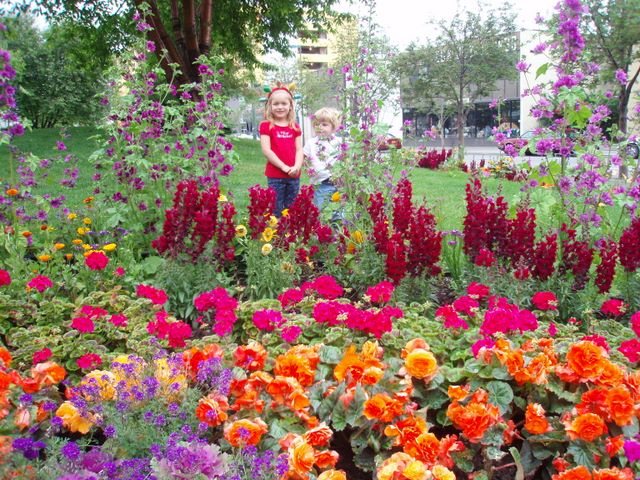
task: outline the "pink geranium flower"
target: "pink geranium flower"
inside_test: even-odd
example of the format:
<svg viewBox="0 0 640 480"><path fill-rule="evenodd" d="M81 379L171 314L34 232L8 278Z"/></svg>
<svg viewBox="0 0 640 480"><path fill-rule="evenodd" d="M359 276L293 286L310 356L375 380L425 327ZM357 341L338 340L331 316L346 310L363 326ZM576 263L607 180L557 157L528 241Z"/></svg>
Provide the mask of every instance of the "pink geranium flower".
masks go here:
<svg viewBox="0 0 640 480"><path fill-rule="evenodd" d="M50 348L44 348L44 349L34 352L32 361L33 365L37 365L36 364L45 362L51 358L52 354L52 352Z"/></svg>
<svg viewBox="0 0 640 480"><path fill-rule="evenodd" d="M288 343L292 343L296 341L299 336L302 332L302 330L299 326L295 325L291 325L283 328L281 332L281 337L284 341Z"/></svg>
<svg viewBox="0 0 640 480"><path fill-rule="evenodd" d="M479 301L481 301L486 298L490 295L490 287L476 282L473 282L467 286L467 294L471 297Z"/></svg>
<svg viewBox="0 0 640 480"><path fill-rule="evenodd" d="M366 294L369 298L371 303L384 303L389 302L394 291L394 286L392 282L386 281L381 282L368 288Z"/></svg>
<svg viewBox="0 0 640 480"><path fill-rule="evenodd" d="M12 284L11 283L11 277L8 271L0 269L0 286L4 286Z"/></svg>
<svg viewBox="0 0 640 480"><path fill-rule="evenodd" d="M53 287L53 283L49 277L42 275L38 275L30 280L26 285L31 289L35 289L39 292L43 292L49 288Z"/></svg>
<svg viewBox="0 0 640 480"><path fill-rule="evenodd" d="M163 290L155 288L151 286L141 284L136 287L136 296L147 298L151 300L153 304L158 305L163 305L168 299L167 295Z"/></svg>
<svg viewBox="0 0 640 480"><path fill-rule="evenodd" d="M627 306L622 300L618 299L609 299L603 303L600 310L604 314L610 316L614 316L614 317L623 315L626 311Z"/></svg>
<svg viewBox="0 0 640 480"><path fill-rule="evenodd" d="M93 353L89 353L82 356L76 360L78 367L82 369L94 369L102 364L102 358L98 355Z"/></svg>
<svg viewBox="0 0 640 480"><path fill-rule="evenodd" d="M630 319L630 325L636 336L640 337L640 311L633 314Z"/></svg>
<svg viewBox="0 0 640 480"><path fill-rule="evenodd" d="M109 262L109 258L103 252L99 251L94 251L89 254L85 259L85 265L92 270L103 270L107 266Z"/></svg>
<svg viewBox="0 0 640 480"><path fill-rule="evenodd" d="M76 329L82 333L92 333L95 328L94 322L90 318L86 317L76 317L72 319L71 327Z"/></svg>
<svg viewBox="0 0 640 480"><path fill-rule="evenodd" d="M640 361L640 339L631 339L621 343L620 347L617 349L630 361L628 362L634 363Z"/></svg>
<svg viewBox="0 0 640 480"><path fill-rule="evenodd" d="M255 311L252 319L254 324L258 329L269 332L274 330L277 327L281 325L285 321L280 311L273 310L269 309Z"/></svg>
<svg viewBox="0 0 640 480"><path fill-rule="evenodd" d="M127 325L127 320L128 320L126 316L122 314L113 314L109 319L110 322L115 326L119 326L126 327Z"/></svg>

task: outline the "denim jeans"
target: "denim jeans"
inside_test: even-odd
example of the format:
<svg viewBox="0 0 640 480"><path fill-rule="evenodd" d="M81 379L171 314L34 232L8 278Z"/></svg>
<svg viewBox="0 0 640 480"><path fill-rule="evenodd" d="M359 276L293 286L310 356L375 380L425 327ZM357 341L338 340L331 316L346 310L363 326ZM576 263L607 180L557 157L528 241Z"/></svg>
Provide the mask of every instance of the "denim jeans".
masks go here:
<svg viewBox="0 0 640 480"><path fill-rule="evenodd" d="M272 178L268 177L268 186L276 192L276 207L275 216L279 218L283 210L289 208L294 201L299 191L300 182L298 178Z"/></svg>
<svg viewBox="0 0 640 480"><path fill-rule="evenodd" d="M334 184L322 182L314 186L314 195L313 202L316 207L321 211L324 204L337 190Z"/></svg>

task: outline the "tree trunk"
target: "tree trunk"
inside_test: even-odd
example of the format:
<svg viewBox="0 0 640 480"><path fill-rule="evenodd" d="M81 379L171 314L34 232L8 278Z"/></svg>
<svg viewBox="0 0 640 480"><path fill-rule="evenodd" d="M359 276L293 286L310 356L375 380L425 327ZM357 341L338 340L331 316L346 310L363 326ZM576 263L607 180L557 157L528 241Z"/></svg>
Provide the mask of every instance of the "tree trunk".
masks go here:
<svg viewBox="0 0 640 480"><path fill-rule="evenodd" d="M213 0L203 0L201 7L200 21L199 48L201 54L206 55L210 52L211 44L211 26L213 9L212 6Z"/></svg>
<svg viewBox="0 0 640 480"><path fill-rule="evenodd" d="M198 72L194 63L200 55L196 30L196 17L195 4L194 0L183 0L183 12L184 32L187 55L187 69L186 71L190 81L194 82L198 80Z"/></svg>

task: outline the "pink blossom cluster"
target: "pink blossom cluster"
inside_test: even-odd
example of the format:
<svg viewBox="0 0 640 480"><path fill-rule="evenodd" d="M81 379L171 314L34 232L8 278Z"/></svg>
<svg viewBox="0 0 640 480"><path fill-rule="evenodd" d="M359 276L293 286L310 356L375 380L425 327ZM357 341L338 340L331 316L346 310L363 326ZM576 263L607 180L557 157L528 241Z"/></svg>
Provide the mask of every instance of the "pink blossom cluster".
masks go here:
<svg viewBox="0 0 640 480"><path fill-rule="evenodd" d="M147 324L147 329L148 333L155 336L159 339L167 339L169 347L174 348L181 348L185 346L185 339L191 337L192 331L191 326L183 321L167 322L168 314L166 311L162 310L155 313L156 322L152 321Z"/></svg>
<svg viewBox="0 0 640 480"><path fill-rule="evenodd" d="M370 287L366 290L366 296L372 304L378 304L385 303L389 302L392 296L395 289L393 283L387 281L383 281Z"/></svg>
<svg viewBox="0 0 640 480"><path fill-rule="evenodd" d="M149 299L155 305L162 305L167 302L168 298L164 291L148 285L141 284L137 286L136 291L137 296Z"/></svg>
<svg viewBox="0 0 640 480"><path fill-rule="evenodd" d="M255 311L252 318L254 325L259 329L263 331L271 332L282 325L286 321L281 312L276 310L268 309L264 309Z"/></svg>
<svg viewBox="0 0 640 480"><path fill-rule="evenodd" d="M109 316L108 320L115 326L127 326L127 317L122 314L118 314L110 315L108 311L99 307L88 305L84 305L80 310L79 315L73 318L70 326L82 333L92 333L95 329L94 320L99 320Z"/></svg>
<svg viewBox="0 0 640 480"><path fill-rule="evenodd" d="M53 287L53 282L49 277L42 275L38 275L30 280L27 284L27 287L31 289L35 289L39 292L43 292L49 288Z"/></svg>
<svg viewBox="0 0 640 480"><path fill-rule="evenodd" d="M485 313L483 322L480 328L480 332L484 335L489 336L498 333L508 333L517 330L521 332L528 331L535 331L538 327L538 322L536 316L530 311L525 309L521 309L516 305L508 303L508 299L501 297L490 297L488 301L488 309Z"/></svg>
<svg viewBox="0 0 640 480"><path fill-rule="evenodd" d="M404 314L402 310L394 307L386 306L381 309L360 309L350 304L346 304L333 301L320 302L315 305L313 312L313 316L316 321L320 323L325 323L331 326L342 326L361 331L365 333L372 334L377 338L381 337L383 333L391 332L393 325L392 323L394 318L402 318Z"/></svg>
<svg viewBox="0 0 640 480"><path fill-rule="evenodd" d="M194 305L198 311L205 314L199 318L200 323L205 323L205 319L213 322L213 331L220 336L224 336L231 333L234 325L237 319L236 312L238 305L238 301L234 298L222 287L218 287L210 291L200 294L194 301Z"/></svg>

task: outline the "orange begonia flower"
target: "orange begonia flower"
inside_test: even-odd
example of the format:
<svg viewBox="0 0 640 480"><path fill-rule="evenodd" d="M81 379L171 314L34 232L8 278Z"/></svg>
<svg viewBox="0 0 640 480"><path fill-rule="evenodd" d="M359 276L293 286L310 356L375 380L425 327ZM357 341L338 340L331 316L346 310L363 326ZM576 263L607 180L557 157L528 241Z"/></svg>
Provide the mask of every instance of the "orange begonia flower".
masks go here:
<svg viewBox="0 0 640 480"><path fill-rule="evenodd" d="M598 470L594 470L593 475L593 480L634 480L635 477L631 468L620 469L616 467L611 468L607 468Z"/></svg>
<svg viewBox="0 0 640 480"><path fill-rule="evenodd" d="M223 348L216 344L210 344L200 349L193 347L183 352L182 357L184 364L189 372L191 377L195 378L199 370L199 366L201 362L214 358L222 358L224 354Z"/></svg>
<svg viewBox="0 0 640 480"><path fill-rule="evenodd" d="M306 474L310 472L315 462L315 452L312 446L305 441L302 437L297 437L291 444L288 449L289 461L289 467L291 472L304 478L307 478Z"/></svg>
<svg viewBox="0 0 640 480"><path fill-rule="evenodd" d="M441 465L436 465L432 468L431 472L434 480L456 480L456 477L454 473L446 467Z"/></svg>
<svg viewBox="0 0 640 480"><path fill-rule="evenodd" d="M618 386L610 389L607 392L606 402L611 419L619 426L628 425L632 423L636 413L635 404L631 394L628 389L622 386Z"/></svg>
<svg viewBox="0 0 640 480"><path fill-rule="evenodd" d="M414 349L406 355L404 366L406 370L412 377L422 379L428 382L437 372L437 362L434 355L430 351L423 349Z"/></svg>
<svg viewBox="0 0 640 480"><path fill-rule="evenodd" d="M306 432L303 437L309 444L315 447L320 446L324 446L328 444L334 432L323 422L316 427Z"/></svg>
<svg viewBox="0 0 640 480"><path fill-rule="evenodd" d="M622 368L608 360L604 360L603 363L603 368L601 374L596 381L597 385L603 386L610 387L618 385L621 383L624 377L624 372Z"/></svg>
<svg viewBox="0 0 640 480"><path fill-rule="evenodd" d="M341 470L335 470L331 469L321 473L318 477L318 480L347 480L347 478L345 472Z"/></svg>
<svg viewBox="0 0 640 480"><path fill-rule="evenodd" d="M394 418L399 416L403 413L404 407L402 403L395 400L388 395L383 393L379 393L366 401L364 405L363 415L370 420L375 420L386 423L390 423Z"/></svg>
<svg viewBox="0 0 640 480"><path fill-rule="evenodd" d="M308 387L314 384L315 370L312 366L308 358L299 356L293 353L287 353L277 357L274 369L274 374L278 376L289 377L295 378L303 387Z"/></svg>
<svg viewBox="0 0 640 480"><path fill-rule="evenodd" d="M450 399L460 401L464 400L469 394L470 390L470 385L460 386L450 385L447 392Z"/></svg>
<svg viewBox="0 0 640 480"><path fill-rule="evenodd" d="M430 432L423 432L411 442L406 443L404 446L404 452L421 461L430 466L436 463L438 457L440 446L440 442L434 434Z"/></svg>
<svg viewBox="0 0 640 480"><path fill-rule="evenodd" d="M463 405L456 401L451 402L447 410L447 415L455 425L472 443L476 443L480 441L486 431L500 420L500 413L497 406L488 403L488 394L483 389L479 389L473 394L471 399L467 405Z"/></svg>
<svg viewBox="0 0 640 480"><path fill-rule="evenodd" d="M570 423L565 423L565 428L568 435L571 440L580 439L590 442L607 433L607 428L603 419L598 415L591 413L587 413L578 416Z"/></svg>
<svg viewBox="0 0 640 480"><path fill-rule="evenodd" d="M387 426L384 431L385 435L390 436L396 436L394 446L402 446L414 441L419 436L423 433L428 431L428 426L426 421L424 418L411 415L406 418L399 421L393 425Z"/></svg>
<svg viewBox="0 0 640 480"><path fill-rule="evenodd" d="M235 365L250 371L263 370L268 355L266 350L263 345L258 342L252 341L246 345L238 346L234 353Z"/></svg>
<svg viewBox="0 0 640 480"><path fill-rule="evenodd" d="M378 480L393 480L397 479L410 480L426 480L429 475L426 465L403 452L395 453L381 464L377 471L377 476Z"/></svg>
<svg viewBox="0 0 640 480"><path fill-rule="evenodd" d="M233 446L237 447L249 445L257 445L260 441L261 438L268 430L266 423L261 419L257 417L252 419L243 419L237 420L224 426L224 438Z"/></svg>
<svg viewBox="0 0 640 480"><path fill-rule="evenodd" d="M38 384L40 388L46 386L58 384L60 382L66 377L66 370L61 366L53 362L47 361L49 362L43 362L36 365L31 368L31 376Z"/></svg>
<svg viewBox="0 0 640 480"><path fill-rule="evenodd" d="M537 403L527 404L525 415L525 423L524 427L530 434L537 435L545 433L551 430L549 423L545 416L545 409L539 404Z"/></svg>
<svg viewBox="0 0 640 480"><path fill-rule="evenodd" d="M608 437L605 441L605 449L610 458L614 457L623 447L625 441L624 434L619 435L614 437Z"/></svg>
<svg viewBox="0 0 640 480"><path fill-rule="evenodd" d="M606 355L606 351L600 346L590 341L581 341L571 345L566 356L568 366L579 377L582 382L591 381L596 381L602 374L605 367Z"/></svg>
<svg viewBox="0 0 640 480"><path fill-rule="evenodd" d="M356 346L351 344L348 348L339 364L334 369L334 376L337 381L340 382L347 380L349 384L354 383L354 384L361 378L365 368L365 363L361 360L359 355L356 352Z"/></svg>
<svg viewBox="0 0 640 480"><path fill-rule="evenodd" d="M413 351L417 349L430 350L429 346L424 339L418 338L409 341L405 346L401 352L401 358L404 359Z"/></svg>
<svg viewBox="0 0 640 480"><path fill-rule="evenodd" d="M319 452L315 452L314 457L314 462L316 466L320 469L324 469L331 468L335 467L339 459L339 455L336 451L330 450Z"/></svg>
<svg viewBox="0 0 640 480"><path fill-rule="evenodd" d="M266 386L266 391L273 397L275 404L286 405L295 410L302 409L310 405L310 401L298 380L292 377L284 376L276 376L271 383Z"/></svg>
<svg viewBox="0 0 640 480"><path fill-rule="evenodd" d="M596 388L583 393L581 397L581 402L576 405L575 407L578 414L593 413L607 420L609 416L609 411L606 404L607 392L604 388Z"/></svg>
<svg viewBox="0 0 640 480"><path fill-rule="evenodd" d="M455 464L451 454L457 452L463 452L466 448L463 442L458 439L457 435L447 435L440 439L439 459L439 463L448 468L453 468Z"/></svg>
<svg viewBox="0 0 640 480"><path fill-rule="evenodd" d="M566 470L558 474L552 475L552 480L592 480L591 474L587 468L583 466L579 466L570 470Z"/></svg>
<svg viewBox="0 0 640 480"><path fill-rule="evenodd" d="M230 408L226 397L218 394L212 394L208 396L200 399L195 411L196 417L202 422L213 427L217 426L225 422L228 417L227 411Z"/></svg>
<svg viewBox="0 0 640 480"><path fill-rule="evenodd" d="M87 434L94 423L94 419L83 416L75 406L70 401L64 401L56 411L56 416L61 418L65 428L72 432L78 432L83 434Z"/></svg>
<svg viewBox="0 0 640 480"><path fill-rule="evenodd" d="M4 347L0 347L0 360L4 366L6 368L10 367L12 359L12 357L9 351L5 348Z"/></svg>

